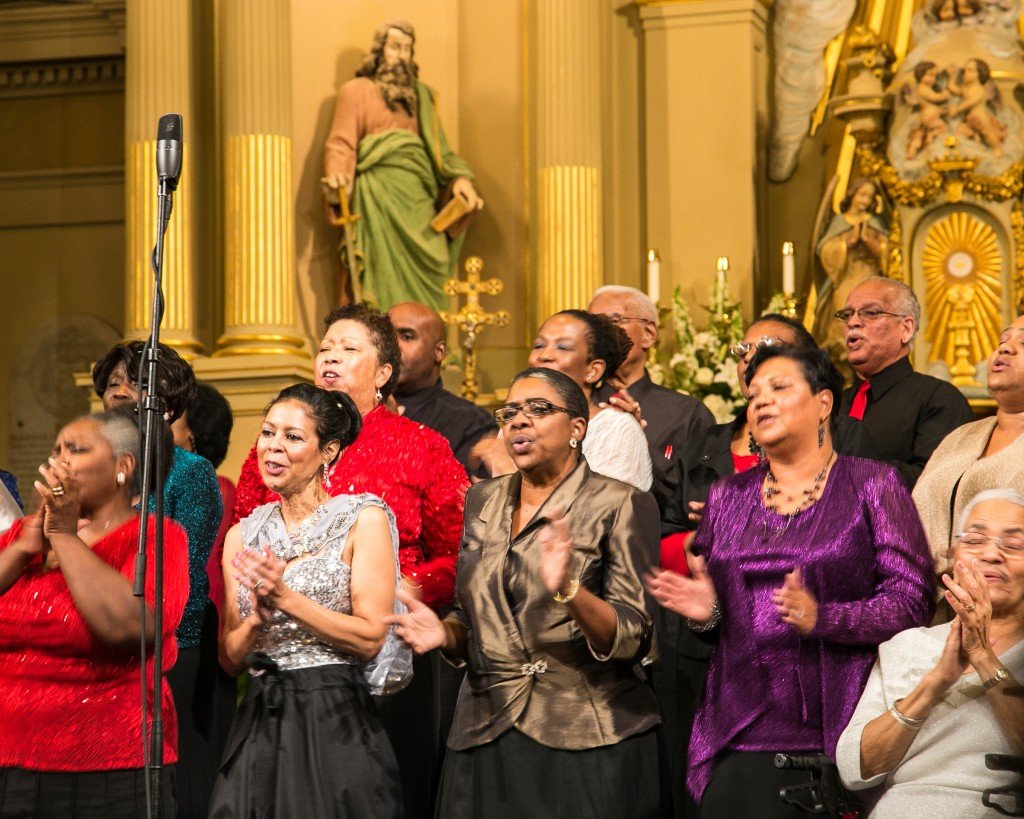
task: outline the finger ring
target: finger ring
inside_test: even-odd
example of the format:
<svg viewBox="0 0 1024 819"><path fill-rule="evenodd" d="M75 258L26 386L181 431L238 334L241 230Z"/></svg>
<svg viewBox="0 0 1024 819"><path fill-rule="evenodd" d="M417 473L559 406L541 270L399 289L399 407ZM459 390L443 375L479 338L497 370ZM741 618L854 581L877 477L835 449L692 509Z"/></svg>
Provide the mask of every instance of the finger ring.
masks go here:
<svg viewBox="0 0 1024 819"><path fill-rule="evenodd" d="M264 580L261 578L253 586L254 590L260 588L265 585L264 584Z"/></svg>
<svg viewBox="0 0 1024 819"><path fill-rule="evenodd" d="M969 613L970 612L974 611L976 607L976 603L972 601L970 604L965 606L965 611Z"/></svg>
<svg viewBox="0 0 1024 819"><path fill-rule="evenodd" d="M55 497L59 497L65 495L65 490L62 484L58 483L51 488L51 492Z"/></svg>
<svg viewBox="0 0 1024 819"><path fill-rule="evenodd" d="M790 612L794 620L802 620L805 615L805 610L801 610L798 612Z"/></svg>

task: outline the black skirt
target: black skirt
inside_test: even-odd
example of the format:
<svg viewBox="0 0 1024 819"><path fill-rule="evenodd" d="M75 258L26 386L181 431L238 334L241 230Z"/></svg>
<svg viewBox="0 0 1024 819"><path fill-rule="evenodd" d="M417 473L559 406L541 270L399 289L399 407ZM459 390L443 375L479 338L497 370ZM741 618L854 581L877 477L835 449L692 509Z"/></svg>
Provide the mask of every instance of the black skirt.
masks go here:
<svg viewBox="0 0 1024 819"><path fill-rule="evenodd" d="M587 817L591 819L646 819L671 815L671 802L661 780L661 746L660 729L656 728L613 745L578 751L555 749L539 744L513 728L490 743L463 751L449 750L446 757L436 815L440 819L474 819L478 817L518 819L534 816Z"/></svg>
<svg viewBox="0 0 1024 819"><path fill-rule="evenodd" d="M271 671L251 679L246 695L239 707L216 782L210 810L210 817L309 817L313 816L400 817L402 800L396 760L359 667L337 664L292 671Z"/></svg>

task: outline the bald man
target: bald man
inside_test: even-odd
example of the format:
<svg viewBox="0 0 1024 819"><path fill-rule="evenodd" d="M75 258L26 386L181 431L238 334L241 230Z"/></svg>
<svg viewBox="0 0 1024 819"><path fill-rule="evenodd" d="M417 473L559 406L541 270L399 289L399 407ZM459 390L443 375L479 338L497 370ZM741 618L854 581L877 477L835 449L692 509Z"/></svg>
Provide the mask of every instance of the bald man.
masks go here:
<svg viewBox="0 0 1024 819"><path fill-rule="evenodd" d="M418 302L403 302L393 306L388 313L395 328L402 359L399 377L395 390L396 399L405 416L438 432L448 440L456 458L470 474L474 474L481 464L469 455L472 448L482 437L497 435L497 425L490 413L470 402L445 390L440 377L441 364L446 354L445 325L433 309Z"/></svg>
<svg viewBox="0 0 1024 819"><path fill-rule="evenodd" d="M697 399L653 383L646 369L647 352L657 341L657 310L648 295L634 288L610 284L595 291L588 312L604 315L626 332L633 344L628 356L618 370L598 393L598 400L607 401L616 390L626 389L632 399L639 403L647 425L645 429L656 483L652 489L663 511L677 479L673 466L687 441L701 434L716 422L709 410Z"/></svg>

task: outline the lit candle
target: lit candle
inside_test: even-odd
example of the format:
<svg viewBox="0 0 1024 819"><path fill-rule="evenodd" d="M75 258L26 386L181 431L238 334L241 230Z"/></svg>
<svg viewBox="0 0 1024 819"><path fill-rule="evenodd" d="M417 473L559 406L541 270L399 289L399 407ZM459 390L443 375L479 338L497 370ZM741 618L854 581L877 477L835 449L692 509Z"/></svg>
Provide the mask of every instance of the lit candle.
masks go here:
<svg viewBox="0 0 1024 819"><path fill-rule="evenodd" d="M789 295L795 295L795 264L794 247L793 243L788 241L783 243L782 248L782 289L784 294Z"/></svg>
<svg viewBox="0 0 1024 819"><path fill-rule="evenodd" d="M659 302L660 288L660 258L657 250L652 248L648 250L647 259L647 292L650 299L656 304Z"/></svg>
<svg viewBox="0 0 1024 819"><path fill-rule="evenodd" d="M729 260L727 256L721 256L717 258L716 265L717 274L716 275L716 289L724 298L726 286L726 274L729 269Z"/></svg>

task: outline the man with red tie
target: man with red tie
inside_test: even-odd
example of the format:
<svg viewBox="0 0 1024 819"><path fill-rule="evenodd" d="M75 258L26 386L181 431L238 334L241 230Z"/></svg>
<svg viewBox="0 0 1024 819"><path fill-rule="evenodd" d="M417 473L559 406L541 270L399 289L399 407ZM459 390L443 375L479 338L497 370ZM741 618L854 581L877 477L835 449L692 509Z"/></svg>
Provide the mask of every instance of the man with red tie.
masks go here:
<svg viewBox="0 0 1024 819"><path fill-rule="evenodd" d="M843 412L862 422L868 435L883 459L898 469L911 490L937 444L952 430L975 419L969 405L961 392L948 382L913 370L909 358L910 349L920 321L920 306L914 292L899 280L872 276L850 291L844 308L835 314L842 323L848 360L856 375L856 382L844 391L841 406Z"/></svg>

